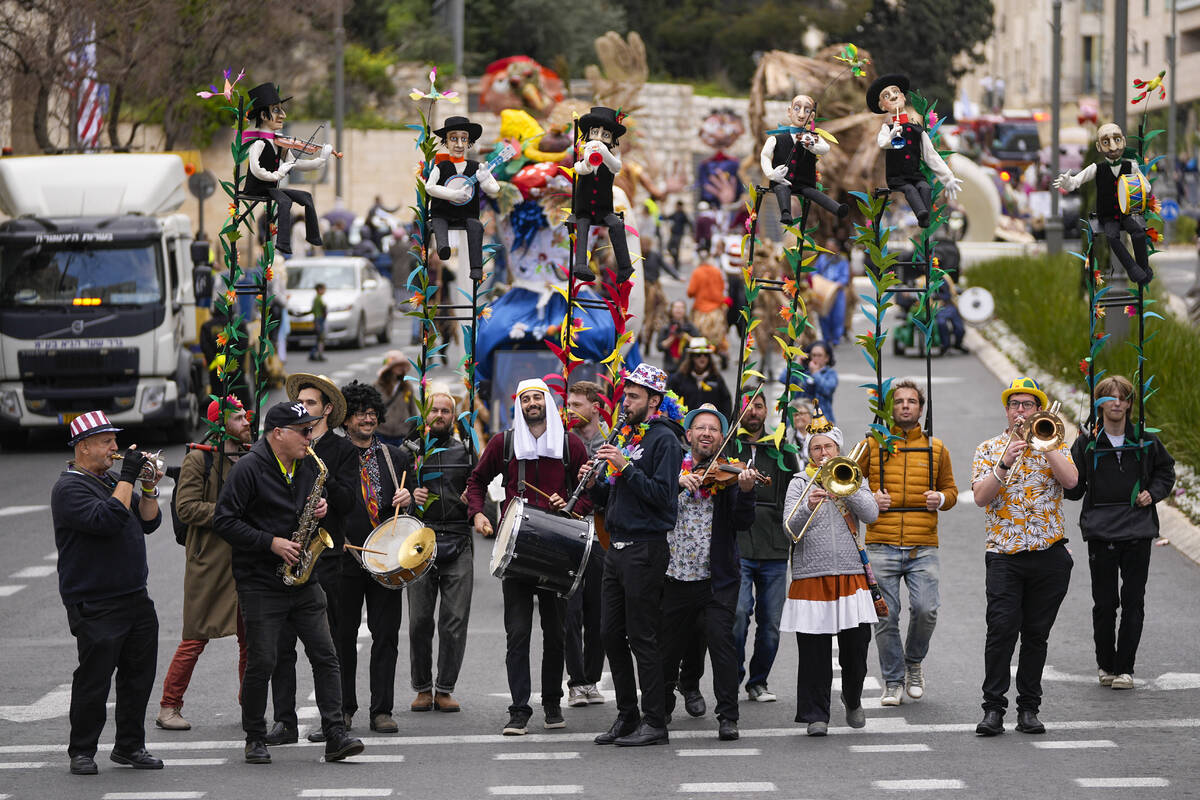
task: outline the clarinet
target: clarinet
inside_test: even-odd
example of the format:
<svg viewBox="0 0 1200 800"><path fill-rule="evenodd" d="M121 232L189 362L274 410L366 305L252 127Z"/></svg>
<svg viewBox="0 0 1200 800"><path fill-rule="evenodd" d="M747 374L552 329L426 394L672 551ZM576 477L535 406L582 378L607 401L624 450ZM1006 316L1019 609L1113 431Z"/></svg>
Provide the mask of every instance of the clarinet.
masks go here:
<svg viewBox="0 0 1200 800"><path fill-rule="evenodd" d="M605 444L613 444L620 430L624 427L627 414L622 408L614 425L605 441ZM564 513L571 513L574 506L583 492L586 481L580 481L563 509ZM590 467L589 473L593 470L595 470L602 459L598 457L593 457L588 463Z"/></svg>

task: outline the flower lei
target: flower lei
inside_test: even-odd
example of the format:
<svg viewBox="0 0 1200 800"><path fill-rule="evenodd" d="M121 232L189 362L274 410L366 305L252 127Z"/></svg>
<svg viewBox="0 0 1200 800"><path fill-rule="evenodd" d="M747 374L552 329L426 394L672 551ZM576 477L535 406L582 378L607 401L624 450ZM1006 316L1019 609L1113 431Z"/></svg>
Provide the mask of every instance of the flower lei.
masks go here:
<svg viewBox="0 0 1200 800"><path fill-rule="evenodd" d="M628 461L638 461L643 453L640 443L649 428L649 423L656 419L663 418L677 422L681 421L686 414L686 408L677 394L668 390L663 396L658 410L635 428L627 424L621 428L614 443L617 448ZM609 484L614 484L619 473L610 461L606 467L606 479Z"/></svg>

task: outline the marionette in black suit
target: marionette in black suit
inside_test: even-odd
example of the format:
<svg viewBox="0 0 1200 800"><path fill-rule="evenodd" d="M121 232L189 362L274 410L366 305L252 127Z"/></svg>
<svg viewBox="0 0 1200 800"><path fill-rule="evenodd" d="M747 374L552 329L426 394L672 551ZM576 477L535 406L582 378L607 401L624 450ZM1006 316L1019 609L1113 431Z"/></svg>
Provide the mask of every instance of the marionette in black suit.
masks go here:
<svg viewBox="0 0 1200 800"><path fill-rule="evenodd" d="M1076 191L1083 183L1094 180L1096 184L1097 216L1110 248L1134 283L1145 285L1154 277L1149 265L1146 228L1141 213L1127 214L1121 212L1118 202L1118 184L1121 175L1135 174L1140 168L1133 160L1123 158L1126 140L1121 128L1109 122L1097 130L1097 149L1106 160L1104 164L1091 163L1073 177L1068 170L1054 180L1053 186L1068 192ZM1121 240L1121 230L1129 233L1136 257L1132 257Z"/></svg>
<svg viewBox="0 0 1200 800"><path fill-rule="evenodd" d="M931 219L932 195L930 184L921 170L921 164L926 165L941 182L946 201L953 201L963 183L955 177L935 148L928 134L918 120L912 120L908 112L906 95L910 86L908 77L901 74L889 74L876 79L867 90L866 102L869 109L876 114L888 114L890 119L882 124L877 139L878 146L885 151L885 169L888 187L903 192L921 228L928 227Z"/></svg>
<svg viewBox="0 0 1200 800"><path fill-rule="evenodd" d="M293 170L312 170L322 167L333 148L328 143L321 148L319 154L310 159L295 159L295 150L278 147L274 141L287 116L283 106L291 97L280 99L278 87L270 83L262 83L248 92L251 103L247 116L255 128L242 133L242 143L249 142L248 161L249 171L243 189L245 195L274 201L277 205L277 236L275 248L280 253L291 255L292 203L298 204L304 208L306 240L310 245L323 246L319 222L312 195L308 192L294 188L279 189L279 182Z"/></svg>
<svg viewBox="0 0 1200 800"><path fill-rule="evenodd" d="M479 219L480 209L480 189L490 197L495 197L501 190L487 164L466 157L469 149L482 135L482 126L463 116L451 116L446 119L442 127L432 132L442 140L447 153L438 155L429 178L423 183L430 199L429 209L432 238L436 241L438 257L445 260L451 257L451 249L448 236L451 228L465 230L471 281L482 280L483 226Z"/></svg>
<svg viewBox="0 0 1200 800"><path fill-rule="evenodd" d="M615 110L605 107L593 107L590 112L579 119L578 128L584 134L584 143L580 149L580 159L574 163L575 183L572 211L576 227L576 240L573 272L577 280L592 281L595 277L588 267L588 235L591 226L599 221L608 228L610 241L617 266L617 282L621 283L629 279L633 272L623 221L613 210L613 184L615 175L621 171L622 163L618 154L620 137L626 133L626 127L618 122Z"/></svg>
<svg viewBox="0 0 1200 800"><path fill-rule="evenodd" d="M785 226L792 224L791 199L794 191L842 219L849 214L847 204L835 202L816 188L816 159L830 151L830 144L813 130L816 108L814 99L807 95L797 95L792 101L787 114L790 125L784 132L768 137L760 153L760 165L778 201L781 221Z"/></svg>

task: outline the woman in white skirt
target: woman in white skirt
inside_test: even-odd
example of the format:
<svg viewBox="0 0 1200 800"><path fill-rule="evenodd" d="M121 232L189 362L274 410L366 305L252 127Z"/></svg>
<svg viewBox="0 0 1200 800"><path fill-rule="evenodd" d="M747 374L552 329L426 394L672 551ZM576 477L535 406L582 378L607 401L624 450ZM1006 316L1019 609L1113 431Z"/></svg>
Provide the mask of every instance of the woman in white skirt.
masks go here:
<svg viewBox="0 0 1200 800"><path fill-rule="evenodd" d="M805 500L784 525L794 538L811 518L815 517L792 553L792 578L779 629L796 632L799 654L796 722L807 723L808 736L825 736L829 727L832 678L832 638L837 635L842 683L842 697L848 726L859 729L866 724L861 698L872 628L877 618L850 526L873 522L878 517L878 508L865 481L858 490L840 501L847 513L815 482ZM784 508L789 512L795 507L808 481L821 465L839 454L843 441L842 432L821 415L809 426L807 474L801 473L791 480Z"/></svg>

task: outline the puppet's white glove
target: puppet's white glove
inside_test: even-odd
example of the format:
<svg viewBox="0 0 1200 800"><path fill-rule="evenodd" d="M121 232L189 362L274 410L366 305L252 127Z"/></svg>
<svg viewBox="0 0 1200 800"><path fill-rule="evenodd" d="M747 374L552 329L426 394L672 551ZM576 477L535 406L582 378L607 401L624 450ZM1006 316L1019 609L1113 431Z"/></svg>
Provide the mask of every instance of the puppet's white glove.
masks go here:
<svg viewBox="0 0 1200 800"><path fill-rule="evenodd" d="M787 164L774 167L768 172L766 176L769 181L783 183L788 170Z"/></svg>
<svg viewBox="0 0 1200 800"><path fill-rule="evenodd" d="M331 154L333 150L333 145L328 143L323 146L319 156L322 160L327 159Z"/></svg>
<svg viewBox="0 0 1200 800"><path fill-rule="evenodd" d="M278 170L277 170L281 178L289 174L295 166L295 161L288 161L281 164Z"/></svg>
<svg viewBox="0 0 1200 800"><path fill-rule="evenodd" d="M1053 188L1061 189L1067 192L1072 192L1077 188L1077 184L1073 176L1067 171L1059 175L1052 183Z"/></svg>
<svg viewBox="0 0 1200 800"><path fill-rule="evenodd" d="M943 195L947 201L954 201L961 188L963 183L961 179L956 177L952 177L943 183Z"/></svg>

